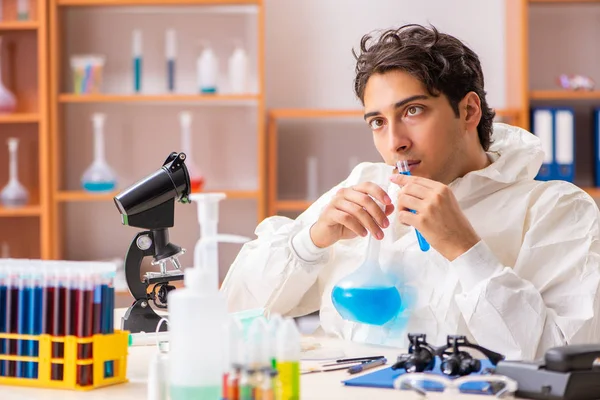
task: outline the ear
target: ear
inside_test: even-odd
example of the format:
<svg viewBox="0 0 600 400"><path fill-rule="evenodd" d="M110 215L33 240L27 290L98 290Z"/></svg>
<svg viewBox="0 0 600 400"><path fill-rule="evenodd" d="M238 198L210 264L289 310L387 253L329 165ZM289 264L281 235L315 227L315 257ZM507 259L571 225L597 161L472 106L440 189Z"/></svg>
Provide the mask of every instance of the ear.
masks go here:
<svg viewBox="0 0 600 400"><path fill-rule="evenodd" d="M464 122L466 131L472 132L476 130L481 118L481 102L479 96L475 92L471 91L465 95L460 104L460 119Z"/></svg>

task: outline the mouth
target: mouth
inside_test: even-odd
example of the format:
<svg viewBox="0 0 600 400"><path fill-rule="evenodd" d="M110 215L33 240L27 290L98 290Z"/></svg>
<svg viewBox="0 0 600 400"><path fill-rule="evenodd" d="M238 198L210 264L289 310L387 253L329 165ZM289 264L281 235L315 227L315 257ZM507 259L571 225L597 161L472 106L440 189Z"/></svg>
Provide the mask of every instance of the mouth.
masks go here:
<svg viewBox="0 0 600 400"><path fill-rule="evenodd" d="M407 162L409 170L412 172L421 162L420 160L404 160ZM398 170L396 167L396 172L398 172ZM401 159L400 161L402 161Z"/></svg>

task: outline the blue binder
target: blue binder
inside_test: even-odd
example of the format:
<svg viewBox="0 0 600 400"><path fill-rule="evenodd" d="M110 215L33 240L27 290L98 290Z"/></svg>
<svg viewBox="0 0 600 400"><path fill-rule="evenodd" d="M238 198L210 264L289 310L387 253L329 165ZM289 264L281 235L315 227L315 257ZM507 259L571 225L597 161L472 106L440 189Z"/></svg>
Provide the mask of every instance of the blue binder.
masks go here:
<svg viewBox="0 0 600 400"><path fill-rule="evenodd" d="M575 147L574 139L575 135L574 112L571 108L559 108L554 110L554 123L555 175L555 179L567 181L573 183L575 171L574 165L575 153L574 149Z"/></svg>
<svg viewBox="0 0 600 400"><path fill-rule="evenodd" d="M553 110L549 108L536 108L532 110L532 115L531 119L532 123L532 133L540 138L541 143L544 154L544 158L543 163L535 179L542 181L554 180L554 133L554 117Z"/></svg>
<svg viewBox="0 0 600 400"><path fill-rule="evenodd" d="M393 384L396 378L405 373L404 369L394 370L390 367L341 382L348 386L383 388L393 389ZM481 394L489 394L487 393L482 393L483 388L488 385L483 382L468 382L463 389L470 392ZM481 359L481 370L474 375L480 375L494 367L488 359ZM438 375L443 375L440 369L441 361L436 356L434 368L430 373ZM425 389L432 391L441 391L442 387L436 382L431 382L426 385Z"/></svg>
<svg viewBox="0 0 600 400"><path fill-rule="evenodd" d="M552 180L564 180L569 182L573 182L575 173L574 162L575 155L574 148L575 147L574 140L575 133L574 112L571 108L551 108L541 107L532 109L532 132L539 137L545 154L543 163L536 177L537 180L545 181Z"/></svg>

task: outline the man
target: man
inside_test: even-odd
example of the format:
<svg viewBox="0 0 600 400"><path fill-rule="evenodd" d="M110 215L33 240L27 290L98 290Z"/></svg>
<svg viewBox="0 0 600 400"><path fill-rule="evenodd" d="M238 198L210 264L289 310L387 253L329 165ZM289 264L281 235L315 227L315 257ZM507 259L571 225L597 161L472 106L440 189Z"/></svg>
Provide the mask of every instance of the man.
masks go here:
<svg viewBox="0 0 600 400"><path fill-rule="evenodd" d="M294 221L280 216L266 219L256 229L257 239L245 245L230 270L223 286L231 310L263 307L273 312L297 316L320 310L320 322L324 331L352 340L402 346L407 332L423 332L433 345L442 345L447 334L464 334L476 342L515 360L541 357L550 346L600 341L598 289L600 278L599 211L592 198L570 183L534 181L544 156L538 138L519 128L493 123L494 113L486 102L482 70L477 55L456 38L418 25L410 25L383 33L378 39L364 36L357 56L355 91L364 106L364 119L372 131L374 142L385 163L361 163L346 180L325 194ZM363 263L368 233L381 241L380 261L385 272L396 278L404 300L410 303L401 316L381 327L343 320L333 305L331 295L334 285ZM396 174L393 167L401 160L408 161L412 176ZM416 228L430 244L431 251L420 251L415 233Z"/></svg>

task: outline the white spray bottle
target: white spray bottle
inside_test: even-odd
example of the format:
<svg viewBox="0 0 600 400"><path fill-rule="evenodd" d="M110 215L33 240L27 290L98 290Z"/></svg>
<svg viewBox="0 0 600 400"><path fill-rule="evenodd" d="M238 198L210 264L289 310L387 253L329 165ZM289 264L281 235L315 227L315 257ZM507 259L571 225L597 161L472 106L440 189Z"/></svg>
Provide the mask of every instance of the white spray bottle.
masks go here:
<svg viewBox="0 0 600 400"><path fill-rule="evenodd" d="M198 204L198 217L201 228L201 237L196 246L194 254L194 267L186 269L184 279L185 287L170 292L168 296L170 347L169 364L170 395L172 400L179 400L195 398L210 400L220 400L222 395L222 384L224 375L228 370L227 355L228 339L227 332L228 316L225 296L219 291L218 276L218 242L243 243L251 239L239 236L218 234L217 229L219 216L218 209L219 201L226 197L223 193L199 193L190 195L190 199Z"/></svg>

